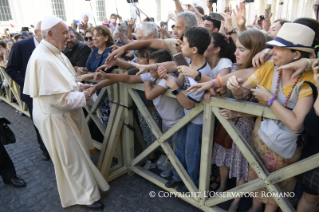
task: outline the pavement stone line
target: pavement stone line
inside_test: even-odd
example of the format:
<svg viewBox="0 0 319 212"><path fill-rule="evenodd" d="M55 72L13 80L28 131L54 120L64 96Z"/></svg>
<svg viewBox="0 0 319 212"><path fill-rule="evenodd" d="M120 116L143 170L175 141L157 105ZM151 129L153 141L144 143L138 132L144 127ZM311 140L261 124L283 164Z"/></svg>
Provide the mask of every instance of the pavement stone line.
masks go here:
<svg viewBox="0 0 319 212"><path fill-rule="evenodd" d="M4 102L0 102L0 115L8 119L12 123L9 126L15 134L17 142L15 144L7 145L5 147L13 162L16 168L17 176L25 180L27 184L27 188L14 188L13 186L4 184L0 177L0 212L73 212L90 211L85 206L73 206L63 209L61 205L56 183L53 165L51 161L43 161L41 158L41 151L38 146L35 133L31 119L25 116L21 116L16 112L14 108ZM130 176L124 175L119 178L110 182L110 190L106 192L101 193L101 200L105 206L103 211L114 212L144 211L159 212L163 211L182 212L198 212L200 210L176 197L161 198L157 195L153 198L148 194L152 191L158 194L162 189L143 178L137 175ZM95 165L97 164L99 155L99 150L97 154L90 156Z"/></svg>

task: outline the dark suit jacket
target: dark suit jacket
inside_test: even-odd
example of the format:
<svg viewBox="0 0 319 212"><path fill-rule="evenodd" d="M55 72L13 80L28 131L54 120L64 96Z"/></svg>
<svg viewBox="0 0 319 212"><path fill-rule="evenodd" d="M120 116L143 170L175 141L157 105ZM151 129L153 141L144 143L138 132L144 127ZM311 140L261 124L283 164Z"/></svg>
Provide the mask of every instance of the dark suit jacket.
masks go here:
<svg viewBox="0 0 319 212"><path fill-rule="evenodd" d="M29 38L25 39L18 42L14 44L11 50L6 70L8 74L20 87L21 99L28 104L28 102L33 100L28 96L23 94L24 81L26 72L27 65L30 57L31 57L32 53L35 48L34 40L33 36Z"/></svg>

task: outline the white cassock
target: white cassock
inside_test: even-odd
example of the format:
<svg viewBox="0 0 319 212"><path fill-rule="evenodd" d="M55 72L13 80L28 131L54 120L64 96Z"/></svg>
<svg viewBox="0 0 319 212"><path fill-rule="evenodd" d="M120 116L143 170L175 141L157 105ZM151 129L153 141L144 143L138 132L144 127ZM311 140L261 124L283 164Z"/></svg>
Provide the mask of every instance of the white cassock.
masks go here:
<svg viewBox="0 0 319 212"><path fill-rule="evenodd" d="M92 145L92 139L87 127L84 123L84 116L81 108L86 106L86 102L84 93L79 91L79 84L75 80L75 73L67 57L62 54L59 49L43 39L33 53L28 63L23 93L29 95L33 98L33 120L35 125L38 129L45 145L49 153L54 165L58 189L63 208L76 204L85 205L89 205L100 199L100 194L99 189L105 191L109 189L109 185L96 167L92 162L90 158L89 150Z"/></svg>

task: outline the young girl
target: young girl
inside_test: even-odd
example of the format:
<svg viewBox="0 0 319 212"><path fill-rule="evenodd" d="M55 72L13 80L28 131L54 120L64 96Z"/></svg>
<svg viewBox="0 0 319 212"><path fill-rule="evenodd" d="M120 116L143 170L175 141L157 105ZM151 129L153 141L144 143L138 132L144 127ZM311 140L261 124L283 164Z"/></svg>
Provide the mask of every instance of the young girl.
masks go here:
<svg viewBox="0 0 319 212"><path fill-rule="evenodd" d="M221 192L225 190L227 185L227 179L230 178L235 177L237 180L236 186L242 185L244 183L248 180L248 162L242 154L236 144L234 142L231 149L226 149L217 143L214 143L212 163L217 165L220 169L220 173L221 185L217 191ZM252 67L251 61L254 56L265 47L266 38L260 31L254 30L250 30L244 32L239 35L236 44L236 50L235 54L236 58L236 64L234 64L232 71L236 71L238 68L243 69L247 68ZM231 119L235 122L238 129L241 133L247 142L250 143L251 134L253 129L254 119L250 115L237 112L226 109L223 109L218 112L227 119ZM237 210L240 198L236 198L232 203L228 211L235 211ZM249 101L252 101L251 95L245 99Z"/></svg>

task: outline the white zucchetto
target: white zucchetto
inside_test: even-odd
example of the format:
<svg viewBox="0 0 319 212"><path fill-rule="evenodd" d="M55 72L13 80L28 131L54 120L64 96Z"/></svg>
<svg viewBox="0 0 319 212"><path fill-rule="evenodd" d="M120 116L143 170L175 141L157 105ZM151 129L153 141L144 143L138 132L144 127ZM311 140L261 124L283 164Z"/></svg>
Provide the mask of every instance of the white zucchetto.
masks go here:
<svg viewBox="0 0 319 212"><path fill-rule="evenodd" d="M41 31L47 30L50 29L58 24L59 23L64 21L60 18L55 16L48 16L46 17L42 20L41 27Z"/></svg>

